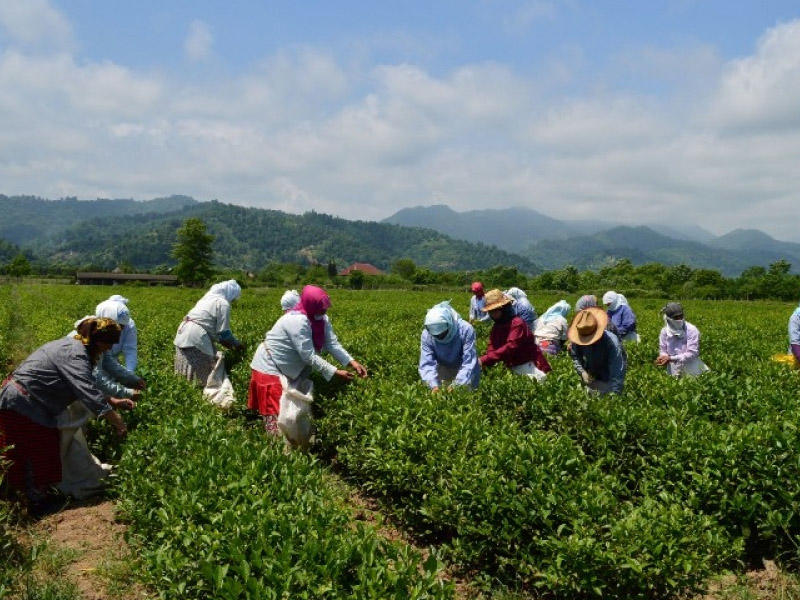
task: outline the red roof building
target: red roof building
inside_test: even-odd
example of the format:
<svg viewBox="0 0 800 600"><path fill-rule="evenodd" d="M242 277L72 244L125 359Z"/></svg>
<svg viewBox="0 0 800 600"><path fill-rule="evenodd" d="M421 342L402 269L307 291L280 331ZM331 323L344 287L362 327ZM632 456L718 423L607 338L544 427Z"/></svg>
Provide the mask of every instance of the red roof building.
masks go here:
<svg viewBox="0 0 800 600"><path fill-rule="evenodd" d="M356 262L351 265L343 270L339 272L339 275L349 275L353 271L359 271L367 275L382 275L385 273L373 265L368 263L364 263Z"/></svg>

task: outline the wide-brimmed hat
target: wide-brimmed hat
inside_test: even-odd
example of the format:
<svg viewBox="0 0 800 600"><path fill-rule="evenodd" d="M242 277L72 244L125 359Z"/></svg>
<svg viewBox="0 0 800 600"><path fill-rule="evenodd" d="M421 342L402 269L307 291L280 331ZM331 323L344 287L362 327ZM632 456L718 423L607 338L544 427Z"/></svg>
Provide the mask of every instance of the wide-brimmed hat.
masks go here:
<svg viewBox="0 0 800 600"><path fill-rule="evenodd" d="M596 307L590 307L580 311L576 314L568 331L568 339L572 342L578 345L590 345L595 343L602 337L608 322L608 315L603 309Z"/></svg>
<svg viewBox="0 0 800 600"><path fill-rule="evenodd" d="M492 289L485 293L485 306L482 308L483 312L489 312L495 309L500 308L511 302L511 298L507 297L500 289Z"/></svg>

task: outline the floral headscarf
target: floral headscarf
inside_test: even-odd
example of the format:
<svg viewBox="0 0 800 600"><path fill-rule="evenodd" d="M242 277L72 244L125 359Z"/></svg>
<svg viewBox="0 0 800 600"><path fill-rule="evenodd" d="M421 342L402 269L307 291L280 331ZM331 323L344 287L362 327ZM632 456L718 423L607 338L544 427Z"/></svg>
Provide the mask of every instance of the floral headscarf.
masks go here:
<svg viewBox="0 0 800 600"><path fill-rule="evenodd" d="M74 337L82 342L84 346L90 346L99 341L114 344L118 342L120 338L122 328L117 322L112 319L102 317L90 316L84 318L76 323L76 333Z"/></svg>

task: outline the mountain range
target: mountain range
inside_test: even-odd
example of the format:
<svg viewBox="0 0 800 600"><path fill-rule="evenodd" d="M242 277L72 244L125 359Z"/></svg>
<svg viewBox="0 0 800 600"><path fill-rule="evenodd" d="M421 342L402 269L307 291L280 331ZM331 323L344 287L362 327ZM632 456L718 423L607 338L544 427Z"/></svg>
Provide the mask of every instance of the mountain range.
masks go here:
<svg viewBox="0 0 800 600"><path fill-rule="evenodd" d="M794 272L800 272L800 244L776 240L762 231L750 229L738 229L718 237L696 225L667 226L655 223L633 227L602 221L572 221L555 219L532 209L522 208L492 209L457 212L444 205L405 208L387 218L384 222L417 227L427 227L459 239L480 239L504 249L521 254L544 269L558 269L570 264L580 269L598 269L624 257L636 264L658 262L669 265L684 263L695 268L717 269L727 276L734 276L750 266L766 266L780 259L790 261Z"/></svg>
<svg viewBox="0 0 800 600"><path fill-rule="evenodd" d="M760 230L738 229L718 237L696 225L668 226L653 224L631 227L607 221L563 221L526 208L493 209L457 212L443 205L402 209L382 222L348 220L314 212L297 215L218 202L199 202L188 196L173 196L146 201L101 199L88 201L75 199L49 200L36 197L0 195L0 213L5 217L0 225L0 260L7 261L21 248L33 259L65 266L110 269L125 263L145 270L174 264L170 256L177 230L187 217L202 218L215 238L214 249L217 266L258 271L271 262L298 262L308 264L367 262L386 270L397 258L411 258L418 266L435 270L477 270L501 264L516 267L527 274L573 265L580 269L598 269L624 257L636 264L655 262L715 269L731 277L752 266L765 266L782 259L789 261L796 273L800 268L800 244L776 240Z"/></svg>
<svg viewBox="0 0 800 600"><path fill-rule="evenodd" d="M19 246L33 258L64 266L112 269L123 263L146 269L175 264L170 255L176 239L176 231L187 218L201 218L215 237L213 245L216 264L221 267L258 271L271 262L295 262L327 265L330 260L341 266L357 262L369 262L386 271L396 258L409 257L419 266L435 270L472 270L488 268L499 264L515 266L523 272L533 274L539 271L536 265L524 257L481 243L454 239L435 231L367 221L352 221L312 212L301 215L216 202L199 202L184 196L175 196L144 202L108 200L80 201L73 199L54 201L30 197L0 196L0 214L11 214L0 231L0 237Z"/></svg>

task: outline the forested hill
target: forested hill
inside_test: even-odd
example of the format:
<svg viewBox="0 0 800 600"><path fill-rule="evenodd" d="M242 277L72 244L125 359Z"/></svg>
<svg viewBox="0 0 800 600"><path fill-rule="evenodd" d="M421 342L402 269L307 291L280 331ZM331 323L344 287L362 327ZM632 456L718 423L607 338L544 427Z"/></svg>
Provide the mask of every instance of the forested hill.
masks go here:
<svg viewBox="0 0 800 600"><path fill-rule="evenodd" d="M80 223L97 218L110 217L121 218L125 216L172 212L196 203L195 199L185 196L173 196L145 201L138 201L127 199L102 199L86 201L69 198L58 200L49 200L31 196L8 196L0 194L0 214L2 218L0 225L0 238L15 244L33 244L60 233Z"/></svg>
<svg viewBox="0 0 800 600"><path fill-rule="evenodd" d="M518 267L522 272L534 274L540 271L530 260L494 247L452 239L435 231L373 222L352 221L316 213L293 215L278 211L243 207L214 201L189 204L179 210L164 214L142 214L133 219L101 218L80 222L56 235L26 244L39 257L50 262L79 266L88 264L107 270L125 262L140 269L175 263L170 256L176 232L186 218L200 217L214 236L215 261L219 267L240 268L257 271L273 261L327 264L331 259L341 266L357 261L370 263L387 270L394 260L404 257L411 258L417 265L435 270L467 270L489 268L499 264Z"/></svg>

